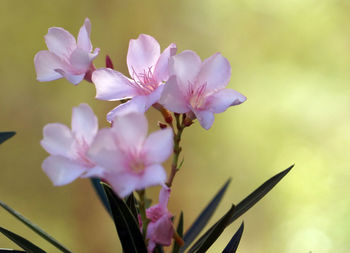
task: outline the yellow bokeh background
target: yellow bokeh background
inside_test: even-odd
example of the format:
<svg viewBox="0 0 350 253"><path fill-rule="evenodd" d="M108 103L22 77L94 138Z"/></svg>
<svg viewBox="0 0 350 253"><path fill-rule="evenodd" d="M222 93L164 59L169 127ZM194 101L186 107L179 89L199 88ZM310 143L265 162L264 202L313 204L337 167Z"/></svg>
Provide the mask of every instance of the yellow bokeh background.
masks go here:
<svg viewBox="0 0 350 253"><path fill-rule="evenodd" d="M0 44L1 48L0 69L0 131L17 131L16 136L0 146L0 199L26 216L74 252L122 252L114 225L99 202L88 180L80 180L63 187L54 187L40 168L47 154L40 146L43 125L52 122L61 122L69 125L72 107L84 102L89 104L98 116L101 127L106 126L105 115L117 103L95 100L95 87L87 82L74 86L63 79L48 83L39 83L36 79L33 61L35 53L46 48L43 37L51 26L61 26L76 35L86 16L92 21L92 43L102 50L94 65L103 67L105 54L109 54L118 70L126 74L126 56L129 39L144 33L154 36L164 48L172 42L178 44L178 50L193 49L204 59L219 51L231 62L232 76L229 86L247 96L248 100L242 105L230 108L227 112L217 115L213 127L207 132L196 123L185 131L183 141L184 165L175 179L169 208L176 218L182 209L185 214L185 227L188 227L208 201L230 176L233 180L210 225L233 204L237 203L267 179L292 164L297 166L260 202L226 230L208 252L221 252L244 219L245 229L238 252L312 252L323 253L330 252L349 253L350 207L350 166L349 154L350 140L350 2L345 0L238 0L150 1L122 0L59 0L1 0L0 17ZM58 251L0 208L0 225L29 239L49 252ZM0 248L19 248L0 234ZM152 109L148 114L153 130L160 115ZM149 190L150 196L157 198L158 187Z"/></svg>

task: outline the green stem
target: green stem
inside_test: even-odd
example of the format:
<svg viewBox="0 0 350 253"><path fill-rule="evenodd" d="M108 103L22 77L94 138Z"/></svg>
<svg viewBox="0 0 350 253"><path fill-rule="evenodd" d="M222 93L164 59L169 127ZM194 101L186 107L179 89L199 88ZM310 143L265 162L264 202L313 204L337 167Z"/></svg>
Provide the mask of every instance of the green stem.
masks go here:
<svg viewBox="0 0 350 253"><path fill-rule="evenodd" d="M139 196L139 209L142 222L142 230L144 238L146 238L147 227L149 222L148 218L146 216L146 211L145 194L145 190L139 190L141 191L137 191L137 192Z"/></svg>

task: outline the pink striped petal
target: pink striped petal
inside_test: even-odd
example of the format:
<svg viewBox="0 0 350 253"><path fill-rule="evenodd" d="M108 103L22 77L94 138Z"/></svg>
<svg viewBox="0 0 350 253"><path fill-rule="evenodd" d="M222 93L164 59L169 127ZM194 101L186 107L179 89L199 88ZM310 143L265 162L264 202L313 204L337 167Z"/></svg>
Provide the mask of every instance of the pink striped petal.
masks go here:
<svg viewBox="0 0 350 253"><path fill-rule="evenodd" d="M93 72L92 76L92 80L95 85L96 89L96 97L97 99L113 101L114 100L118 100L132 97L137 94L137 90L132 86L130 82L132 81L119 72L108 68L102 68Z"/></svg>
<svg viewBox="0 0 350 253"><path fill-rule="evenodd" d="M48 32L45 36L45 40L48 48L50 52L54 53L59 56L59 57L68 59L70 55L76 48L76 41L75 39L69 32L62 28L58 27L51 27L53 28L49 28Z"/></svg>
<svg viewBox="0 0 350 253"><path fill-rule="evenodd" d="M131 77L135 77L135 73L138 74L146 72L151 68L153 72L155 66L160 55L160 46L158 42L151 36L144 34L140 34L138 38L130 40L128 52L127 57L127 64L129 72Z"/></svg>
<svg viewBox="0 0 350 253"><path fill-rule="evenodd" d="M54 69L60 69L64 68L65 65L58 56L46 50L44 51L40 51L35 55L34 60L35 68L37 76L37 80L41 82L48 81L56 80L62 78L63 76Z"/></svg>
<svg viewBox="0 0 350 253"><path fill-rule="evenodd" d="M92 50L92 45L90 39L91 27L91 23L89 19L87 18L86 18L83 25L80 29L77 40L77 46L87 52L91 52Z"/></svg>
<svg viewBox="0 0 350 253"><path fill-rule="evenodd" d="M72 131L74 134L75 138L86 143L87 145L91 144L98 130L98 122L97 118L91 108L86 104L81 104L78 106L73 108L72 117Z"/></svg>
<svg viewBox="0 0 350 253"><path fill-rule="evenodd" d="M150 134L147 138L144 144L143 149L146 155L146 163L148 164L161 163L168 159L171 154L172 154L173 148L173 133L171 129L169 128L165 128L167 129L159 130Z"/></svg>
<svg viewBox="0 0 350 253"><path fill-rule="evenodd" d="M154 76L157 81L159 83L167 81L169 78L169 61L170 57L175 55L177 50L176 44L172 43L163 51L158 60L154 70Z"/></svg>
<svg viewBox="0 0 350 253"><path fill-rule="evenodd" d="M206 90L211 91L217 89L221 89L227 86L231 76L231 67L229 61L218 52L205 60L202 64L201 69L199 73L197 81L198 85L206 84Z"/></svg>

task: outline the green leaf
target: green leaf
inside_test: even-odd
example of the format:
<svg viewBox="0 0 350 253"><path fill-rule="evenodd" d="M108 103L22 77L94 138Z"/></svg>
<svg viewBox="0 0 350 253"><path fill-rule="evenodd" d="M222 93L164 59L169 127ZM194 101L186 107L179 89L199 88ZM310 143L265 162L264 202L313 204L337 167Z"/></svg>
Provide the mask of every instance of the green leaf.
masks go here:
<svg viewBox="0 0 350 253"><path fill-rule="evenodd" d="M16 218L19 220L35 232L47 241L53 245L61 251L65 253L71 253L71 251L69 250L52 237L39 227L30 221L21 214L7 205L1 201L0 202L0 206L2 207Z"/></svg>
<svg viewBox="0 0 350 253"><path fill-rule="evenodd" d="M241 226L239 228L233 236L228 244L223 251L223 253L235 253L237 249L241 239L243 233L244 227L244 222L242 222Z"/></svg>
<svg viewBox="0 0 350 253"><path fill-rule="evenodd" d="M4 228L0 227L0 232L2 233L11 240L23 249L28 253L45 253L45 251L40 248L29 241L18 235Z"/></svg>
<svg viewBox="0 0 350 253"><path fill-rule="evenodd" d="M199 234L208 222L209 220L212 216L220 202L230 183L231 179L228 179L211 201L201 213L187 231L184 236L184 240L185 244L181 247L180 252L184 252L190 245L193 241Z"/></svg>
<svg viewBox="0 0 350 253"><path fill-rule="evenodd" d="M234 214L231 219L230 222L231 223L234 221L247 211L253 206L261 199L290 171L294 166L294 164L290 166L290 167L274 176L268 180L264 183L248 196L238 204L237 205Z"/></svg>
<svg viewBox="0 0 350 253"><path fill-rule="evenodd" d="M177 234L181 237L183 237L183 212L181 211L179 220L176 232L177 232ZM172 252L174 253L178 253L180 249L180 245L175 242L177 241L174 241L173 250Z"/></svg>
<svg viewBox="0 0 350 253"><path fill-rule="evenodd" d="M197 253L206 252L222 233L229 223L235 209L235 208L234 204L229 210L213 227L210 232L204 235L192 246L188 252L189 253Z"/></svg>
<svg viewBox="0 0 350 253"><path fill-rule="evenodd" d="M1 248L0 251L0 253L27 253L24 251L17 250L11 249L7 249Z"/></svg>
<svg viewBox="0 0 350 253"><path fill-rule="evenodd" d="M106 210L112 218L112 215L108 202L105 192L100 182L101 182L101 180L97 178L91 178L90 180L95 190L95 191L99 198Z"/></svg>
<svg viewBox="0 0 350 253"><path fill-rule="evenodd" d="M115 225L124 251L130 253L147 253L147 249L138 225L132 213L124 201L114 194L113 190L105 183L101 183L105 191L112 213Z"/></svg>
<svg viewBox="0 0 350 253"><path fill-rule="evenodd" d="M12 137L17 133L12 131L10 132L0 132L0 144L1 144L5 141Z"/></svg>
<svg viewBox="0 0 350 253"><path fill-rule="evenodd" d="M290 166L290 167L271 178L264 183L252 193L238 204L235 209L229 221L228 225L230 224L248 210L262 198L284 177L294 166L294 165ZM222 217L219 221L214 224L211 228L207 230L203 236L199 239L197 240L196 244L200 243L200 241L205 239L207 235L211 233L215 228L215 226L223 219Z"/></svg>
<svg viewBox="0 0 350 253"><path fill-rule="evenodd" d="M138 221L138 213L136 205L137 205L137 200L135 198L133 193L131 193L126 199L125 201L130 210L134 217L137 222L137 224L139 224Z"/></svg>

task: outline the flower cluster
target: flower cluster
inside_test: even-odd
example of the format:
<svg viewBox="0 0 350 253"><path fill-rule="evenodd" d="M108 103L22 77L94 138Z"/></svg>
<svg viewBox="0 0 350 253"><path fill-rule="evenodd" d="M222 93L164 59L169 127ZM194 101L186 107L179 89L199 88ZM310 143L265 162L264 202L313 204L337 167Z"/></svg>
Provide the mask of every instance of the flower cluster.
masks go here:
<svg viewBox="0 0 350 253"><path fill-rule="evenodd" d="M130 40L127 56L128 77L113 69L110 58L106 57L106 68L95 68L92 62L99 53L99 49L93 49L90 39L91 25L87 18L79 32L77 40L67 31L59 27L50 28L45 38L48 50L38 52L35 56L34 60L38 81L48 81L64 78L76 85L84 79L96 86L96 99L114 101L118 100L122 103L107 114L107 119L112 126L98 130L98 121L91 108L86 103L73 108L71 128L59 123L48 124L44 128L44 137L40 144L51 155L43 161L42 168L55 185L65 185L80 177L96 177L108 183L120 197L125 197L136 191L141 191L150 186L162 185L159 198L159 204L148 208L142 222L147 228L145 229L149 252L153 252L155 244L170 245L174 232L171 220L172 216L167 207L172 181L179 167L178 161L181 150L180 143L182 131L197 119L200 125L207 130L211 127L214 121L214 114L223 112L229 107L243 103L247 98L235 90L226 88L232 75L229 61L218 52L203 61L194 51L186 50L178 54L176 45L172 43L162 53L159 44L152 36L142 34L136 39ZM148 123L144 113L152 106L161 112L166 123L160 123L161 129L147 136ZM173 152L174 157L168 181L166 171L162 165ZM174 127L173 121L175 117L176 123Z"/></svg>

